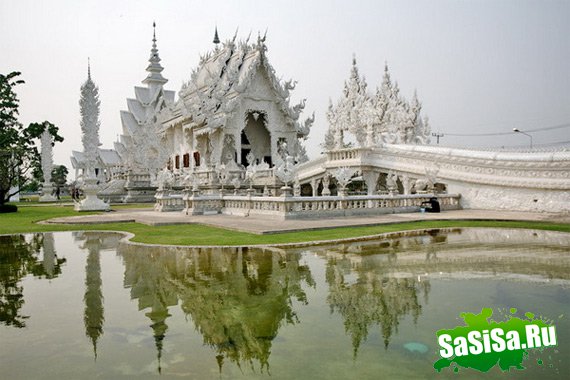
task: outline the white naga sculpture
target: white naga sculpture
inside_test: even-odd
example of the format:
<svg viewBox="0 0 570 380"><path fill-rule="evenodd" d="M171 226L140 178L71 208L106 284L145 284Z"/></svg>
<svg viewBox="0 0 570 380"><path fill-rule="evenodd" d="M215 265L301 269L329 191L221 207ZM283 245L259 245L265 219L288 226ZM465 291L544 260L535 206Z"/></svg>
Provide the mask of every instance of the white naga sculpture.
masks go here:
<svg viewBox="0 0 570 380"><path fill-rule="evenodd" d="M53 156L52 137L47 128L43 132L40 138L42 148L41 153L41 164L44 180L42 187L42 193L43 193L39 199L40 202L51 202L56 200L52 193L53 189L51 178L51 174L53 169Z"/></svg>

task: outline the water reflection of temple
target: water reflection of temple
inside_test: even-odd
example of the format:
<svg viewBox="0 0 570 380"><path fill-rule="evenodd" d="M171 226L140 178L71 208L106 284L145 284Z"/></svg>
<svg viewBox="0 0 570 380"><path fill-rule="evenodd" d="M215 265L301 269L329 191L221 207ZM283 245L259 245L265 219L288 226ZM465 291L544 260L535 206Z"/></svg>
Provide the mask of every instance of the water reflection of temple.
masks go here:
<svg viewBox="0 0 570 380"><path fill-rule="evenodd" d="M411 315L415 322L420 315L422 307L418 299L418 293L423 293L426 298L430 288L429 280L420 281L412 277L398 278L387 276L382 267L376 265L365 257L357 264L348 256L344 257L330 257L327 262L326 279L329 289L327 300L332 311L341 314L344 320L345 330L351 338L355 356L362 342L366 340L370 329L376 325L380 328L385 348L388 348L392 335L397 332L400 321L406 316Z"/></svg>
<svg viewBox="0 0 570 380"><path fill-rule="evenodd" d="M31 275L41 278L53 279L60 275L62 270L62 265L66 262L66 258L58 258L54 245L53 234L47 234L5 235L0 235L0 324L21 328L26 326L25 321L29 316L20 315L20 309L24 306L23 289L21 282L24 277Z"/></svg>
<svg viewBox="0 0 570 380"><path fill-rule="evenodd" d="M101 272L100 254L101 250L115 248L122 236L118 234L103 234L95 232L72 232L74 239L78 243L81 248L87 251L87 255L85 269L84 318L85 333L92 343L94 356L97 358L97 342L103 333L104 319L105 321L104 312Z"/></svg>
<svg viewBox="0 0 570 380"><path fill-rule="evenodd" d="M536 279L545 279L570 280L570 259L567 254L570 243L570 234L548 231L532 231L521 229L503 229L473 228L469 229L451 228L426 231L411 231L394 233L378 239L339 245L314 247L310 250L327 258L342 257L349 260L356 265L367 257L372 256L367 265L379 266L387 273L393 276L411 276L437 274L450 274L468 277L471 273L507 274L532 276Z"/></svg>
<svg viewBox="0 0 570 380"><path fill-rule="evenodd" d="M160 365L164 345L168 341L171 316L182 311L211 350L220 367L228 363L268 369L270 352L276 350L275 339L283 325L298 323L297 312L312 294L306 287L315 286L311 273L324 273L324 282L314 294L326 291L326 299L332 312L341 319L355 355L376 330L387 348L393 347L398 330L407 322L426 318L421 311L436 280L448 276L469 278L473 274L478 280L483 273L494 279L498 277L552 281L570 285L570 234L543 231L474 229L443 229L426 232L412 231L360 242L299 248L267 248L263 249L227 248L192 249L157 247L144 247L122 244L116 248L121 235L90 232L73 234L77 245L84 250L85 264L83 314L85 333L97 358L97 345L100 341L105 327L105 307L102 290L102 270L109 267L102 250L116 250L125 266L123 281L139 308L148 319ZM22 315L24 278L33 276L53 280L61 274L66 259L58 257L52 234L0 236L0 324L12 327L24 327L27 316Z"/></svg>
<svg viewBox="0 0 570 380"><path fill-rule="evenodd" d="M125 266L125 286L131 287L131 297L138 300L139 310L151 309L146 315L151 319L159 359L168 327L169 308L179 305L184 313L191 318L197 331L201 333L205 344L214 350L221 370L226 359L238 365L259 363L261 370L268 369L271 347L281 325L298 323L292 301L307 302L303 284L314 285L308 266L300 264L301 253L282 252L276 255L261 249L231 248L191 249L121 245L117 251L123 258Z"/></svg>
<svg viewBox="0 0 570 380"><path fill-rule="evenodd" d="M367 339L372 327L379 326L386 349L402 318L410 316L416 321L421 314L420 294L427 303L430 289L430 279L434 276L440 277L453 276L463 278L500 275L517 278L530 276L534 279L570 281L570 257L567 252L570 245L570 235L556 232L500 229L466 229L452 228L427 231L409 231L390 234L385 237L350 243L312 247L309 251L326 259L326 280L329 287L328 302L332 312L339 313L344 319L345 331L351 338L355 355L363 341ZM303 248L290 251L307 250Z"/></svg>

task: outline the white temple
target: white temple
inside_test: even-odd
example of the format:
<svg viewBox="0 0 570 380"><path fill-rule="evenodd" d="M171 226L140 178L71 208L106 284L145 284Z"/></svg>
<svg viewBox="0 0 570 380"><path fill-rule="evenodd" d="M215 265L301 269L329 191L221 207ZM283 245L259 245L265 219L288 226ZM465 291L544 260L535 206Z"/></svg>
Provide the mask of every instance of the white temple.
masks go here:
<svg viewBox="0 0 570 380"><path fill-rule="evenodd" d="M329 106L327 114L329 128L323 139L324 154L308 162L303 144L314 121L314 114L301 120L306 100L291 106L290 97L296 81L280 81L268 59L265 36L239 41L236 36L220 45L216 30L214 49L201 57L199 64L175 97L175 93L166 89L154 32L145 87L135 87L135 99L127 99L127 111L121 111L122 135L113 150L96 149L95 159L99 168L98 177L103 185L99 193L103 199L114 202L156 202L155 209L161 211L183 211L187 214L216 213L247 215L254 213L284 217L318 217L418 211L422 202L437 196L444 210L456 208L502 209L528 211L570 212L570 153L566 151L540 152L509 152L454 149L429 145L430 126L415 92L409 102L401 93L397 84L393 82L386 63L382 82L373 94L369 92L367 83L359 73L355 58L341 97ZM74 152L74 167L81 168L84 160L81 153Z"/></svg>
<svg viewBox="0 0 570 380"><path fill-rule="evenodd" d="M238 41L236 36L231 40L221 44L217 41L214 49L201 58L189 81L184 84L175 102L175 92L163 89L168 80L163 77L156 41L156 33L153 33L152 46L146 78L142 81L147 87L135 87L135 99L127 99L127 111L121 111L122 133L114 151L120 158L120 164L116 166L115 153L107 153L114 159L105 161L105 155L100 154L102 163L107 166L104 173L112 173L112 177L99 193L104 199L115 202L145 202L154 201L155 192L162 182L159 172L166 168L172 172L171 186L183 189L188 175L193 174L193 179L207 187L218 182L219 170L222 166L228 171L227 181L246 183L246 167L255 168L256 177L250 176L250 185L260 188L269 186L275 194L282 185L271 172L272 168L290 156L297 162L305 162L307 158L302 143L307 137L315 115L299 122L306 101L290 106L290 94L296 85L292 80L281 82L267 59L265 37L258 36L257 42ZM77 161L81 154L74 152Z"/></svg>

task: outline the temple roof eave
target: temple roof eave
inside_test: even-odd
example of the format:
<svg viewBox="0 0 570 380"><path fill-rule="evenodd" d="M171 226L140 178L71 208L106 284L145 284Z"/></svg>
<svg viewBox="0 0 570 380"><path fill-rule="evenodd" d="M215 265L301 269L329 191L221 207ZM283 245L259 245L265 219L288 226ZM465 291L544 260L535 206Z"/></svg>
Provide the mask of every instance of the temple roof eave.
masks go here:
<svg viewBox="0 0 570 380"><path fill-rule="evenodd" d="M292 108L289 104L289 92L294 88L289 81L282 85L276 76L275 71L265 57L265 44L258 41L258 45L249 45L245 43L236 44L232 42L225 43L222 49L207 54L202 59L198 68L193 71L192 77L179 92L179 100L183 108L194 116L194 118L208 124L217 125L220 119L224 119L233 112L239 103L235 99L246 92L257 72L262 69L274 94L271 100L277 103L278 108L282 110L288 125L294 125L304 107L304 103Z"/></svg>

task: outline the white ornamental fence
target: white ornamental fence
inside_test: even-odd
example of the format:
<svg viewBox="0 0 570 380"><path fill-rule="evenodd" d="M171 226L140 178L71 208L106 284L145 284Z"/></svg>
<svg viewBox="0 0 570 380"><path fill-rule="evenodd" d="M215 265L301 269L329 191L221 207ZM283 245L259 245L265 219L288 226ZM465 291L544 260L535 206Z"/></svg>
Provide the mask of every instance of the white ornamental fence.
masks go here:
<svg viewBox="0 0 570 380"><path fill-rule="evenodd" d="M196 192L186 191L183 195L165 192L158 193L156 197L155 211L181 211L188 215L218 214L237 215L263 215L274 216L281 219L312 218L367 215L373 215L391 213L418 212L422 203L436 197L442 210L454 210L460 208L460 196L455 194L388 195L329 196L307 197L282 196L278 197L249 195L200 195Z"/></svg>

